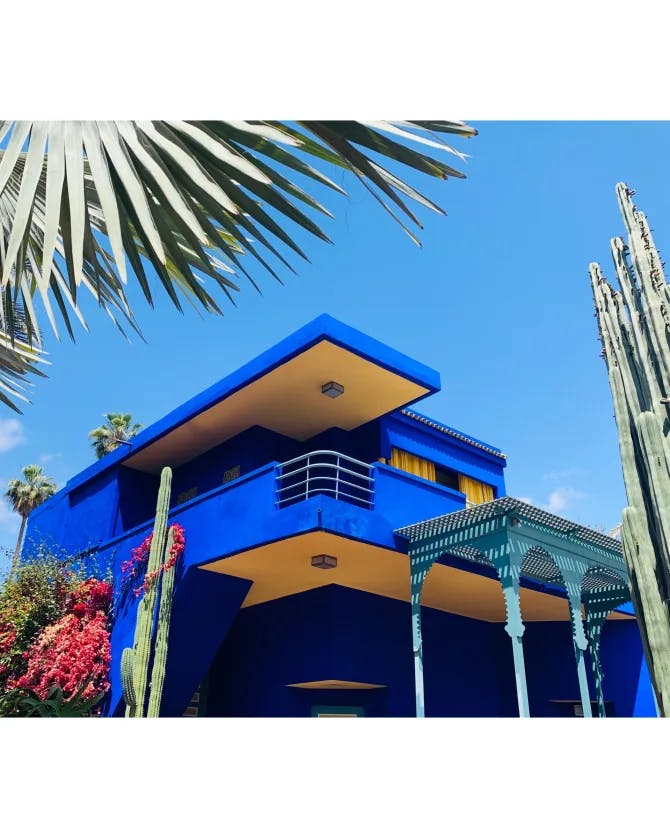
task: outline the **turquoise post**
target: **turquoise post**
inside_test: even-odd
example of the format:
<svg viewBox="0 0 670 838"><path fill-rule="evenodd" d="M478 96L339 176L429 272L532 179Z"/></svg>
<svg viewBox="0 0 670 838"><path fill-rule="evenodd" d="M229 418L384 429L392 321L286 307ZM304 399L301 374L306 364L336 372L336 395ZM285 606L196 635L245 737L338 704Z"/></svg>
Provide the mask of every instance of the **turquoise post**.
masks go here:
<svg viewBox="0 0 670 838"><path fill-rule="evenodd" d="M588 644L584 630L581 614L581 598L568 591L568 598L572 628L575 654L581 702L584 717L589 719L592 715L589 690L584 657Z"/></svg>
<svg viewBox="0 0 670 838"><path fill-rule="evenodd" d="M503 581L503 591L507 613L507 619L505 630L511 639L516 685L518 708L520 717L530 717L523 645L524 626L521 615L518 583L514 586Z"/></svg>
<svg viewBox="0 0 670 838"><path fill-rule="evenodd" d="M412 601L412 637L414 666L415 688L416 718L420 718L425 717L424 692L423 663L422 656L422 638L420 605L420 601L416 602Z"/></svg>
<svg viewBox="0 0 670 838"><path fill-rule="evenodd" d="M424 582L429 570L432 565L432 561L410 556L410 590L412 633L412 642L414 665L416 718L425 718L424 687L422 645L421 610L421 595Z"/></svg>
<svg viewBox="0 0 670 838"><path fill-rule="evenodd" d="M507 544L508 556L494 561L501 582L506 608L506 621L505 630L511 640L513 656L519 717L530 717L523 647L523 640L524 626L521 613L519 591L520 563L510 552L511 547Z"/></svg>
<svg viewBox="0 0 670 838"><path fill-rule="evenodd" d="M598 715L602 718L606 717L605 702L603 686L604 675L600 659L600 644L602 629L609 614L617 607L631 598L631 590L626 580L621 575L620 584L585 592L582 596L585 613L586 632L598 706Z"/></svg>
<svg viewBox="0 0 670 838"><path fill-rule="evenodd" d="M606 713L603 686L603 673L599 653L600 636L602 627L602 622L597 622L589 626L589 622L587 617L587 624L589 648L594 678L596 698L598 703L598 715L601 719L606 717Z"/></svg>

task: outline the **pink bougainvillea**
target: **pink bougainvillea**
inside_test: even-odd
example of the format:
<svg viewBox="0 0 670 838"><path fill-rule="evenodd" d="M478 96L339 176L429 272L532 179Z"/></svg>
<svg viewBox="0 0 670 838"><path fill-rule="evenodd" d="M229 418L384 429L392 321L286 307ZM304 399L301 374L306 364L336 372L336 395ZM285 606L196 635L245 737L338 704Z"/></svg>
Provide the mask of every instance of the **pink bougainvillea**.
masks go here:
<svg viewBox="0 0 670 838"><path fill-rule="evenodd" d="M169 555L166 561L150 574L146 570L153 536L153 532L143 540L141 544L131 551L131 558L121 563L122 583L126 584L131 580L137 580L145 569L145 574L142 583L133 588L136 597L146 592L154 579L158 577L162 571L174 567L185 550L185 541L184 528L179 524L172 524L173 536L173 544Z"/></svg>
<svg viewBox="0 0 670 838"><path fill-rule="evenodd" d="M65 609L68 613L72 613L81 618L86 616L92 617L100 611L107 612L110 607L112 597L113 587L111 583L91 578L82 582L70 592L65 605Z"/></svg>
<svg viewBox="0 0 670 838"><path fill-rule="evenodd" d="M12 688L32 689L43 700L54 685L60 686L66 699L75 694L83 685L87 684L81 696L85 699L109 688L108 680L111 655L111 646L106 614L101 610L93 614L88 613L80 618L74 613L69 613L43 630L24 655L27 665L25 673L8 686Z"/></svg>
<svg viewBox="0 0 670 838"><path fill-rule="evenodd" d="M82 699L86 700L108 690L111 651L109 622L111 617L113 585L110 581L84 575L84 568L68 567L61 561L47 556L44 561L21 565L13 578L0 589L0 696L6 696L13 691L32 690L43 700L54 686L61 687L65 702L83 689Z"/></svg>

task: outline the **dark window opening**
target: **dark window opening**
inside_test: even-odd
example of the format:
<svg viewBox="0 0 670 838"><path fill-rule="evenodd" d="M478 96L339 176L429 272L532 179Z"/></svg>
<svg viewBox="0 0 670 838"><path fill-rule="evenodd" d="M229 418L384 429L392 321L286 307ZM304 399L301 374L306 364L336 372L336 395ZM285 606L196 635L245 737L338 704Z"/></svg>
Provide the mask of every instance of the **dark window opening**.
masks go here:
<svg viewBox="0 0 670 838"><path fill-rule="evenodd" d="M435 482L441 485L448 487L457 491L460 491L459 486L459 474L452 470L443 467L436 464L435 467Z"/></svg>

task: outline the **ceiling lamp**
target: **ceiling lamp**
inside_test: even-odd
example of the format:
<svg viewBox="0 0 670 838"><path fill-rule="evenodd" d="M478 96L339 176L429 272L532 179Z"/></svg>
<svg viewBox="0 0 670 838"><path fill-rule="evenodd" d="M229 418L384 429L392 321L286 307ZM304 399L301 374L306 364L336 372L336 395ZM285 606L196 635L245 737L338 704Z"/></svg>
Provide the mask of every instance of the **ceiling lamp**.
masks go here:
<svg viewBox="0 0 670 838"><path fill-rule="evenodd" d="M330 381L322 385L322 393L327 396L331 398L336 398L343 394L344 390L344 386L334 381Z"/></svg>
<svg viewBox="0 0 670 838"><path fill-rule="evenodd" d="M324 554L316 555L311 558L311 563L313 567L321 569L331 569L337 567L337 559L336 557Z"/></svg>

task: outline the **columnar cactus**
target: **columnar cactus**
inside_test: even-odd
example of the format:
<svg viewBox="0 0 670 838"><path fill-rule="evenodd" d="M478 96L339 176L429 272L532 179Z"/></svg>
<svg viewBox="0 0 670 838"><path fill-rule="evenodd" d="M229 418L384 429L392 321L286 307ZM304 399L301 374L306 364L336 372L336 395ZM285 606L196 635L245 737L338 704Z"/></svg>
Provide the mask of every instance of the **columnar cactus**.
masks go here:
<svg viewBox="0 0 670 838"><path fill-rule="evenodd" d="M614 405L628 506L623 512L622 525L623 549L632 581L633 597L659 713L670 717L670 612L668 603L670 584L670 290L645 216L631 203L632 191L622 182L616 188L619 205L628 234L628 245L620 238L611 239L611 251L620 290L616 291L604 278L597 263L591 263L589 269L599 329Z"/></svg>
<svg viewBox="0 0 670 838"><path fill-rule="evenodd" d="M147 716L159 716L166 664L175 570L175 563L169 561L174 539L174 527L167 528L172 472L167 466L162 471L156 511L156 515L145 580L145 592L138 608L133 648L124 649L121 662L121 676L127 717L144 717L149 663L153 650L153 664L149 688L148 709ZM154 626L157 594L160 586L160 597L157 626Z"/></svg>

